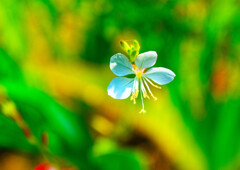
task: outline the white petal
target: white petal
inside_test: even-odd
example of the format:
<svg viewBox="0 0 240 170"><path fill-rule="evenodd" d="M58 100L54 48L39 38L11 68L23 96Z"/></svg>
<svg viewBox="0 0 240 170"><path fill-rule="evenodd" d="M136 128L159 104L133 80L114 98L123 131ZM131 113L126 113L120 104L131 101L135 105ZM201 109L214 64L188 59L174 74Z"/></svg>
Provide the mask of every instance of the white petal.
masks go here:
<svg viewBox="0 0 240 170"><path fill-rule="evenodd" d="M108 95L116 99L124 99L129 97L132 91L133 86L134 78L118 77L117 77L113 79L110 83L107 89L108 93Z"/></svg>
<svg viewBox="0 0 240 170"><path fill-rule="evenodd" d="M120 76L124 76L130 74L134 74L132 66L132 64L131 64L126 56L120 53L113 55L110 60L110 68L115 75Z"/></svg>
<svg viewBox="0 0 240 170"><path fill-rule="evenodd" d="M175 73L170 70L166 68L160 67L154 67L156 68L152 68L147 71L144 75L152 80L157 83L161 85L162 85L166 84L170 82L174 79L175 75Z"/></svg>
<svg viewBox="0 0 240 170"><path fill-rule="evenodd" d="M149 51L138 55L135 61L135 63L140 69L147 68L152 66L156 63L157 57L157 53L154 51Z"/></svg>

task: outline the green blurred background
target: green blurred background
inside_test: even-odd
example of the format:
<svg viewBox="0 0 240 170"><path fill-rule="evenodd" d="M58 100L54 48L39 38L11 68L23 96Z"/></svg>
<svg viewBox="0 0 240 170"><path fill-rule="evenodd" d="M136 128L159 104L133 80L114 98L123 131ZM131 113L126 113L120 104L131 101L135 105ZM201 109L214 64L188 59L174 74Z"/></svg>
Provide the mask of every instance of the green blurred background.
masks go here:
<svg viewBox="0 0 240 170"><path fill-rule="evenodd" d="M31 170L43 162L62 170L215 170L235 170L240 169L240 47L240 3L236 0L124 0L118 1L111 0L0 0L0 103L1 107L0 122L0 170ZM141 52L150 51L155 51L159 54L156 66L166 67L174 71L176 75L174 81L158 90L153 89L158 101L150 100L145 102L147 113L143 115L138 113L141 107L140 102L134 105L128 100L115 100L107 95L107 86L114 76L109 67L109 61L111 56L121 51L119 41L137 39L141 45ZM41 142L42 134L47 134L46 140Z"/></svg>

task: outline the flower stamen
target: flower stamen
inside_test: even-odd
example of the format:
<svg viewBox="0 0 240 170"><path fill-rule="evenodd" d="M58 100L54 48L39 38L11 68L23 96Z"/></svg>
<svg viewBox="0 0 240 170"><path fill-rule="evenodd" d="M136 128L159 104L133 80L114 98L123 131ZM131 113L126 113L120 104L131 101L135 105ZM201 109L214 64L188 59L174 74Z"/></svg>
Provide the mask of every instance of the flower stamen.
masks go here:
<svg viewBox="0 0 240 170"><path fill-rule="evenodd" d="M132 94L130 100L131 102L133 99L133 103L136 104L136 100L135 100L138 96L139 92L138 88L139 84L138 86L138 80L139 79L135 78L133 86Z"/></svg>
<svg viewBox="0 0 240 170"><path fill-rule="evenodd" d="M153 94L150 89L146 81L144 80L147 78L143 78L143 81L147 88L150 94L154 100L158 100L157 99Z"/></svg>
<svg viewBox="0 0 240 170"><path fill-rule="evenodd" d="M151 81L150 80L149 78L145 77L146 80L153 86L157 88L161 89L161 87L155 84Z"/></svg>
<svg viewBox="0 0 240 170"><path fill-rule="evenodd" d="M150 97L148 95L143 83L143 80L142 79L140 80L141 84L141 89L143 93L143 97L146 98L150 99Z"/></svg>

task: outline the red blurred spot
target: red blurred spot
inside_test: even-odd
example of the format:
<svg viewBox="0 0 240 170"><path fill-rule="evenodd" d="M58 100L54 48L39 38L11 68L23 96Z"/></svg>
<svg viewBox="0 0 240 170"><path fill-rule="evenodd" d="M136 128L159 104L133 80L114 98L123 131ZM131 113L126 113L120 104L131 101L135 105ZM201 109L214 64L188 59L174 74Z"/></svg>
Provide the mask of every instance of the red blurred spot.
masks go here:
<svg viewBox="0 0 240 170"><path fill-rule="evenodd" d="M43 162L39 164L35 167L35 169L33 170L79 170L75 167L67 168L58 168L60 167L56 168L57 167L47 162Z"/></svg>
<svg viewBox="0 0 240 170"><path fill-rule="evenodd" d="M34 170L57 170L57 168L47 163L41 163L38 165L37 166Z"/></svg>
<svg viewBox="0 0 240 170"><path fill-rule="evenodd" d="M223 64L219 64L221 65L215 69L212 75L212 91L214 96L219 97L225 95L228 88L228 70L226 68L226 64L222 63Z"/></svg>

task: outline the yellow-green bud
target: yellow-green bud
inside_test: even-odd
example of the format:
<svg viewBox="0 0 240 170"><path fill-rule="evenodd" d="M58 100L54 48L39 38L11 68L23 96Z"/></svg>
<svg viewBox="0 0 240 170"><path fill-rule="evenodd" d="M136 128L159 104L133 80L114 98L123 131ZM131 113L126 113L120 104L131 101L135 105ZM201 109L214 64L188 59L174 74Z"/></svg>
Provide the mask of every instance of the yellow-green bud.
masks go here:
<svg viewBox="0 0 240 170"><path fill-rule="evenodd" d="M135 41L134 39L133 44L136 51L137 49L138 53L140 49L140 45L138 41L136 40Z"/></svg>
<svg viewBox="0 0 240 170"><path fill-rule="evenodd" d="M126 52L128 58L131 63L133 63L138 55L139 54L140 46L137 40L134 40L132 44L129 45L126 41L122 40L120 40L121 48L122 48L124 52Z"/></svg>
<svg viewBox="0 0 240 170"><path fill-rule="evenodd" d="M139 53L135 50L133 50L132 52L131 50L130 58L130 62L134 62L138 54L136 53Z"/></svg>
<svg viewBox="0 0 240 170"><path fill-rule="evenodd" d="M122 49L127 53L129 53L130 47L126 41L122 40L120 40L120 44Z"/></svg>

